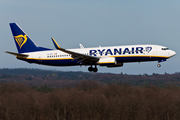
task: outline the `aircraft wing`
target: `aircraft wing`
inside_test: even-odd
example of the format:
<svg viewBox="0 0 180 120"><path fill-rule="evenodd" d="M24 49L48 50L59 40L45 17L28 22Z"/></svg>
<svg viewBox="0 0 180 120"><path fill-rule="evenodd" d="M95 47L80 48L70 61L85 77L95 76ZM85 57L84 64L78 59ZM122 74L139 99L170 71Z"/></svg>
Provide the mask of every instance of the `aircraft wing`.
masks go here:
<svg viewBox="0 0 180 120"><path fill-rule="evenodd" d="M87 64L92 62L96 62L99 61L100 58L99 57L87 55L80 53L68 50L65 49L60 47L54 39L55 38L51 38L54 44L55 48L66 53L71 54L71 55L73 58L73 60L78 60L78 63L82 62L83 64Z"/></svg>
<svg viewBox="0 0 180 120"><path fill-rule="evenodd" d="M16 56L17 57L28 57L30 55L28 55L17 53L5 51L5 53L8 53Z"/></svg>

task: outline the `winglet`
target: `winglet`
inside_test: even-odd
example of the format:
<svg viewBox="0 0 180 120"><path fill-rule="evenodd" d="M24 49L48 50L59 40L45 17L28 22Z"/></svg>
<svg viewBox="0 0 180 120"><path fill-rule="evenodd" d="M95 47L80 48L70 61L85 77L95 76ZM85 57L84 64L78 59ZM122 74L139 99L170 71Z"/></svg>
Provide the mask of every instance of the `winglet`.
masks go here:
<svg viewBox="0 0 180 120"><path fill-rule="evenodd" d="M83 49L84 49L84 46L81 44L79 44L80 48Z"/></svg>
<svg viewBox="0 0 180 120"><path fill-rule="evenodd" d="M51 38L56 49L61 49L61 48L54 39L55 38Z"/></svg>

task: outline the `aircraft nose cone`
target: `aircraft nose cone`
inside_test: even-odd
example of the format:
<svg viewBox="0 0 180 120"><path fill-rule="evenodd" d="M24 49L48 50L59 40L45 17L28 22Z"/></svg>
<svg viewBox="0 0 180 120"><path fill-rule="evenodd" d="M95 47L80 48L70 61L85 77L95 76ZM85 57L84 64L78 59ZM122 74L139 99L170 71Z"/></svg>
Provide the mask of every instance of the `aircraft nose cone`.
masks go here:
<svg viewBox="0 0 180 120"><path fill-rule="evenodd" d="M170 53L170 57L172 57L176 55L176 52L171 50Z"/></svg>

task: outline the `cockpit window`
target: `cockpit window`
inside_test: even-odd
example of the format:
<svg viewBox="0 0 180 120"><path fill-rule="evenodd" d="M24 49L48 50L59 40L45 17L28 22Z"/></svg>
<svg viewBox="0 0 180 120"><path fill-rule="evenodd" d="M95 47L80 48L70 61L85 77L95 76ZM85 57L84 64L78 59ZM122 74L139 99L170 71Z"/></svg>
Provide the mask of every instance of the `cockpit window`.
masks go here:
<svg viewBox="0 0 180 120"><path fill-rule="evenodd" d="M169 50L169 48L162 48L162 50Z"/></svg>

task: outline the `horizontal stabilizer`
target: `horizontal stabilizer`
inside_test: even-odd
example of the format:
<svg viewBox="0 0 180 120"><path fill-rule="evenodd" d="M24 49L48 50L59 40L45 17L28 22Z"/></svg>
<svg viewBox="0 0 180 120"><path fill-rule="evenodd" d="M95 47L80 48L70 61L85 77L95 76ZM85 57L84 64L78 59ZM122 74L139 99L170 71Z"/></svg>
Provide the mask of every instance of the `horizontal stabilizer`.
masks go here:
<svg viewBox="0 0 180 120"><path fill-rule="evenodd" d="M30 55L28 55L17 53L5 51L5 53L8 53L14 55L18 57L28 57Z"/></svg>

